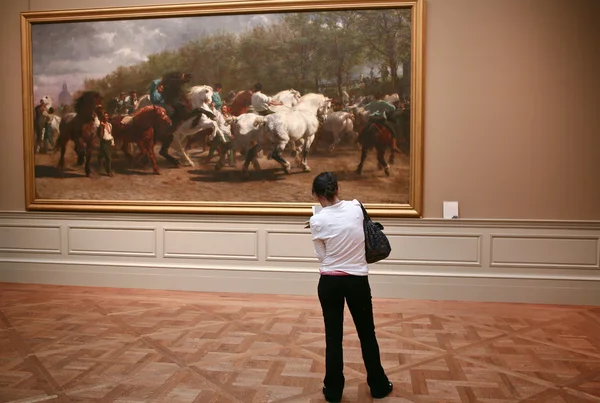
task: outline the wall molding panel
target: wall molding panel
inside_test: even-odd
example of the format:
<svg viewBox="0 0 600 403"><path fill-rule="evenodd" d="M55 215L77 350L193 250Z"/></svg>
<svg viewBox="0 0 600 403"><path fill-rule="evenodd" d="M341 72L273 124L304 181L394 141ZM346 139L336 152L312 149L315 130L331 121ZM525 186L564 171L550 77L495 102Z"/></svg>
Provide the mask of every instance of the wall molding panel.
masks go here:
<svg viewBox="0 0 600 403"><path fill-rule="evenodd" d="M168 227L163 229L164 258L220 259L233 260L247 260L258 261L258 231L249 229L248 230L236 229L213 229L189 228Z"/></svg>
<svg viewBox="0 0 600 403"><path fill-rule="evenodd" d="M492 244L490 262L490 267L526 267L598 269L600 258L600 236L577 236L568 234L562 235L504 235L490 234Z"/></svg>
<svg viewBox="0 0 600 403"><path fill-rule="evenodd" d="M0 220L0 253L19 253L42 254L61 254L63 245L60 225L33 225L24 223L22 224L3 224Z"/></svg>
<svg viewBox="0 0 600 403"><path fill-rule="evenodd" d="M437 233L433 232L411 233L392 233L386 231L391 244L395 246L388 259L381 262L382 265L422 265L437 266L441 265L448 266L481 266L482 235L455 232Z"/></svg>
<svg viewBox="0 0 600 403"><path fill-rule="evenodd" d="M75 255L129 256L133 257L138 256L156 257L156 229L151 227L145 228L134 228L122 226L117 227L74 226L67 226L68 255Z"/></svg>
<svg viewBox="0 0 600 403"><path fill-rule="evenodd" d="M253 216L130 215L0 212L0 281L96 286L230 292L252 292L286 294L315 294L318 277L318 262L314 255L310 231L304 228L305 217L274 217L267 220ZM374 297L412 298L600 305L600 222L572 222L475 220L381 219L393 248L390 258L370 266L370 279Z"/></svg>
<svg viewBox="0 0 600 403"><path fill-rule="evenodd" d="M314 264L318 264L318 260L315 256L310 234L310 230L306 229L288 230L269 230L265 230L266 240L265 244L266 256L266 260L270 262L306 262ZM308 243L307 240L307 233L308 235Z"/></svg>

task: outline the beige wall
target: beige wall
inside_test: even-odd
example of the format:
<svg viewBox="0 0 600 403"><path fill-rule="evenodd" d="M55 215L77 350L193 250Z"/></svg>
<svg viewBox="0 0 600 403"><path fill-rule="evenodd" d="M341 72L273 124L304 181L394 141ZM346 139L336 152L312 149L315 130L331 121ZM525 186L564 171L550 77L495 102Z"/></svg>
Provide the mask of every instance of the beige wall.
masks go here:
<svg viewBox="0 0 600 403"><path fill-rule="evenodd" d="M425 125L425 216L439 217L441 200L460 200L462 217L582 220L600 220L600 78L600 2L593 0L576 0L567 2L555 0L518 1L434 0L427 2L428 10Z"/></svg>
<svg viewBox="0 0 600 403"><path fill-rule="evenodd" d="M599 115L600 73L600 2L596 0L572 0L568 2L556 0L427 0L426 21L425 161L424 214L426 218L441 217L442 200L459 200L462 218L580 220L600 220L600 120ZM0 161L0 211L24 211L24 188L21 95L19 15L20 11L79 8L82 2L70 0L18 0L4 3L0 19L4 50L0 63L2 157ZM159 4L158 0L133 1L97 0L95 6Z"/></svg>

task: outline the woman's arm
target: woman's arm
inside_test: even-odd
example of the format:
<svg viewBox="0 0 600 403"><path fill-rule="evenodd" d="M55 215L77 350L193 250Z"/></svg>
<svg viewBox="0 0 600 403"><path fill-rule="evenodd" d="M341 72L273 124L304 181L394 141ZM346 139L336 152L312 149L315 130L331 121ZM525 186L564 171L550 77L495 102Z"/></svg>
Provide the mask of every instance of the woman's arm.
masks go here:
<svg viewBox="0 0 600 403"><path fill-rule="evenodd" d="M324 259L326 255L326 251L325 242L321 239L313 239L313 241L315 253L319 261L322 262Z"/></svg>
<svg viewBox="0 0 600 403"><path fill-rule="evenodd" d="M325 242L321 234L321 225L318 224L315 219L314 215L310 220L310 227L315 254L319 261L322 262L326 255L326 247Z"/></svg>

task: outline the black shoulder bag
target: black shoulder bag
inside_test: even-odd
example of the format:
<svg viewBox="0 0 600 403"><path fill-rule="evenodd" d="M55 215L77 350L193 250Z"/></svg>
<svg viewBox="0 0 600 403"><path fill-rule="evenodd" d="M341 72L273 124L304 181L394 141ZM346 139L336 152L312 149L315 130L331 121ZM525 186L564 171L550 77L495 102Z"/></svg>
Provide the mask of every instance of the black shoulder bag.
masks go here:
<svg viewBox="0 0 600 403"><path fill-rule="evenodd" d="M363 226L365 238L365 245L366 259L367 263L374 263L388 257L391 252L391 247L388 239L382 230L384 229L383 225L378 222L372 221L363 205L359 201L363 212Z"/></svg>

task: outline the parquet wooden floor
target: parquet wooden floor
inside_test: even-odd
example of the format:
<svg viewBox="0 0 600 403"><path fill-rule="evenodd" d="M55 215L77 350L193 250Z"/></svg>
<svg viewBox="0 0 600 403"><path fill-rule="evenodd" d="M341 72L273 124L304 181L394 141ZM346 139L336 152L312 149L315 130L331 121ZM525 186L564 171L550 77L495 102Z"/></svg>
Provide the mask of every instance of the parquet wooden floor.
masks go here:
<svg viewBox="0 0 600 403"><path fill-rule="evenodd" d="M323 322L317 297L312 297L180 292L35 285L0 284L0 402L127 402L276 403L324 402L321 391L324 368L324 345ZM395 387L392 395L380 401L387 403L416 402L439 403L471 402L502 403L508 402L547 403L600 402L600 308L509 304L374 299L376 326L384 366ZM346 385L343 402L371 402L356 332L348 314L344 344Z"/></svg>

